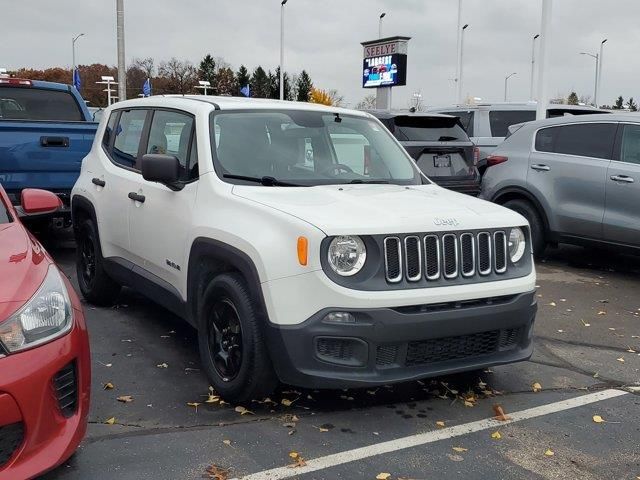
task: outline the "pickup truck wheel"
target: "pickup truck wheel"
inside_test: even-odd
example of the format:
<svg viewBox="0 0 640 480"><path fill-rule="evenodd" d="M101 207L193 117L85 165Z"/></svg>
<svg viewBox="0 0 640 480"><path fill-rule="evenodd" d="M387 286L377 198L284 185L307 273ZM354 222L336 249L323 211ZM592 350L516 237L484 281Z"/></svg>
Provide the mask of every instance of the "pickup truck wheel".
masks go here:
<svg viewBox="0 0 640 480"><path fill-rule="evenodd" d="M92 219L83 219L76 231L76 268L79 287L86 300L96 305L103 306L113 305L122 287L109 277L103 268L103 260L96 227Z"/></svg>
<svg viewBox="0 0 640 480"><path fill-rule="evenodd" d="M239 274L221 274L210 283L204 292L198 319L199 332L198 336L200 353L204 369L212 385L220 396L231 402L243 402L261 398L272 393L278 382L269 357L257 314L258 309L251 297L246 283Z"/></svg>
<svg viewBox="0 0 640 480"><path fill-rule="evenodd" d="M533 254L537 259L543 255L547 245L544 226L540 215L535 207L528 201L519 199L515 199L506 202L502 205L522 215L528 220L531 230Z"/></svg>

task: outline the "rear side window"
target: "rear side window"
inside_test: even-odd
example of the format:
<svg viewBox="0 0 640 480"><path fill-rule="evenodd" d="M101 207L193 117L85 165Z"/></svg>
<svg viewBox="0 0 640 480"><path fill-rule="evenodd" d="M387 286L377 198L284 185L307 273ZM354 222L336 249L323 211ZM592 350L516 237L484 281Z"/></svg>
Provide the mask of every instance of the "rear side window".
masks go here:
<svg viewBox="0 0 640 480"><path fill-rule="evenodd" d="M192 116L183 113L171 111L158 110L154 113L146 149L146 153L153 154L165 154L175 156L179 161L181 168L181 180L187 180L191 178L190 170L191 172L190 148L192 145L193 127L194 121Z"/></svg>
<svg viewBox="0 0 640 480"><path fill-rule="evenodd" d="M474 136L474 121L475 111L454 111L452 112L442 112L443 114L455 116L459 118L463 128L469 137Z"/></svg>
<svg viewBox="0 0 640 480"><path fill-rule="evenodd" d="M489 116L490 126L492 137L506 137L508 134L508 127L512 125L535 120L536 112L532 110L509 110L501 111L498 110L494 111L490 111Z"/></svg>
<svg viewBox="0 0 640 480"><path fill-rule="evenodd" d="M591 123L586 123L545 128L538 131L536 135L535 148L538 151L606 159L611 159L617 125L612 123L607 124Z"/></svg>
<svg viewBox="0 0 640 480"><path fill-rule="evenodd" d="M147 113L147 110L129 110L122 112L117 126L115 129L115 138L111 156L112 160L118 165L129 168L135 168L138 157L139 148Z"/></svg>
<svg viewBox="0 0 640 480"><path fill-rule="evenodd" d="M468 135L459 124L457 118L437 117L403 116L395 117L395 124L394 135L401 141L443 142L452 141L469 141Z"/></svg>
<svg viewBox="0 0 640 480"><path fill-rule="evenodd" d="M624 127L621 144L620 161L635 164L640 164L640 125L625 125Z"/></svg>
<svg viewBox="0 0 640 480"><path fill-rule="evenodd" d="M64 91L47 90L30 87L0 87L0 120L61 121L85 121L80 107L71 93Z"/></svg>
<svg viewBox="0 0 640 480"><path fill-rule="evenodd" d="M11 218L9 215L8 210L0 198L0 224L10 223L11 222Z"/></svg>
<svg viewBox="0 0 640 480"><path fill-rule="evenodd" d="M117 118L117 112L112 112L109 118L103 137L102 144L104 148L109 149L111 142L111 138L112 138Z"/></svg>

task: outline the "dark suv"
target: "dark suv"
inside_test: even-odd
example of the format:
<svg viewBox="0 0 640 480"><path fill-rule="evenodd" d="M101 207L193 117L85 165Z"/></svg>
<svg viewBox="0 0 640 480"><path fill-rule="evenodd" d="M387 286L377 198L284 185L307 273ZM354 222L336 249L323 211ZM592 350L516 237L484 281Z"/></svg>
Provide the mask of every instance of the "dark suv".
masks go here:
<svg viewBox="0 0 640 480"><path fill-rule="evenodd" d="M481 177L477 169L478 151L466 133L458 117L446 115L402 112L370 111L370 113L378 118L400 142L408 153L412 156L423 173L440 186L456 191L476 196L480 191L480 183Z"/></svg>

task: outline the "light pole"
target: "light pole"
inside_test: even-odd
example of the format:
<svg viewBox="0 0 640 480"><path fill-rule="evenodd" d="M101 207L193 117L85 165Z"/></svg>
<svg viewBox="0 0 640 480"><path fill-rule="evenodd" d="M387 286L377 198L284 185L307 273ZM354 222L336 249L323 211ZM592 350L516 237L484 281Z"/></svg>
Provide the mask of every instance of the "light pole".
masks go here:
<svg viewBox="0 0 640 480"><path fill-rule="evenodd" d="M504 86L504 101L507 102L508 82L509 78L510 78L518 73L516 72L510 74L505 77Z"/></svg>
<svg viewBox="0 0 640 480"><path fill-rule="evenodd" d="M591 57L595 59L595 75L594 96L594 105L597 106L598 85L599 63L599 55L597 54L593 54L586 52L580 52L581 55L586 55Z"/></svg>
<svg viewBox="0 0 640 480"><path fill-rule="evenodd" d="M464 43L464 35L465 31L469 26L469 24L465 24L461 29L460 36L460 48L458 62L458 67L457 90L457 98L459 104L463 104L462 92L463 90L463 65Z"/></svg>
<svg viewBox="0 0 640 480"><path fill-rule="evenodd" d="M380 14L379 19L379 31L378 38L382 38L382 27L383 19L386 15L386 12L384 12Z"/></svg>
<svg viewBox="0 0 640 480"><path fill-rule="evenodd" d="M531 65L530 91L530 100L534 100L534 85L535 63L535 48L536 40L541 35L537 34L533 36L532 44Z"/></svg>
<svg viewBox="0 0 640 480"><path fill-rule="evenodd" d="M281 28L280 51L280 61L279 96L280 100L284 100L284 7L288 0L281 0Z"/></svg>
<svg viewBox="0 0 640 480"><path fill-rule="evenodd" d="M84 33L81 33L76 36L72 38L72 62L73 66L72 73L72 84L74 81L74 73L76 69L76 68L75 45L76 41L81 37L85 35Z"/></svg>
<svg viewBox="0 0 640 480"><path fill-rule="evenodd" d="M542 5L539 56L538 80L537 84L538 90L538 97L536 117L538 120L546 118L547 114L548 94L548 88L546 80L546 72L548 65L547 47L550 42L551 28L552 0L542 0Z"/></svg>
<svg viewBox="0 0 640 480"><path fill-rule="evenodd" d="M458 92L458 85L460 78L461 52L461 41L462 25L461 21L462 17L462 0L458 0L457 30L456 39L456 72L454 80L456 88L456 102L460 103L460 100Z"/></svg>
<svg viewBox="0 0 640 480"><path fill-rule="evenodd" d="M95 82L96 84L100 84L108 86L103 91L107 92L107 106L110 106L112 103L112 99L113 99L112 95L113 91L111 88L112 84L113 85L118 83L114 81L114 76L101 76L101 81Z"/></svg>
<svg viewBox="0 0 640 480"><path fill-rule="evenodd" d="M124 11L123 0L116 0L117 32L117 48L118 70L118 100L126 100L126 73L125 50L124 19Z"/></svg>
<svg viewBox="0 0 640 480"><path fill-rule="evenodd" d="M600 47L599 61L598 76L598 90L597 95L598 99L600 97L600 93L602 82L603 59L603 48L608 39L604 38L601 42ZM594 106L598 107L598 103L596 100L596 105Z"/></svg>

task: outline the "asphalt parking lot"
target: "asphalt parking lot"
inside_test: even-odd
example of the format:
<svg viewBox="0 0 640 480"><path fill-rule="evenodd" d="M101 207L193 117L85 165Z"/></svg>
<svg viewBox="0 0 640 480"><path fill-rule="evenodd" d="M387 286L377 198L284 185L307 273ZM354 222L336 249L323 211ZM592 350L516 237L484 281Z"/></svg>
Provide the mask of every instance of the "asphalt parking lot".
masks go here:
<svg viewBox="0 0 640 480"><path fill-rule="evenodd" d="M66 464L42 477L47 480L60 479L281 479L373 479L377 477L395 479L463 478L468 479L640 479L640 258L563 246L538 265L539 307L536 328L536 350L531 361L491 369L480 374L465 374L369 390L347 391L307 391L284 386L273 398L240 406L208 401L208 382L199 368L195 331L176 317L130 290L125 290L114 308L85 307L91 338L93 370L92 405L88 435L80 449ZM73 242L47 246L64 271L75 280ZM497 405L502 407L508 421L494 420ZM131 396L129 403L116 400L119 396Z"/></svg>

